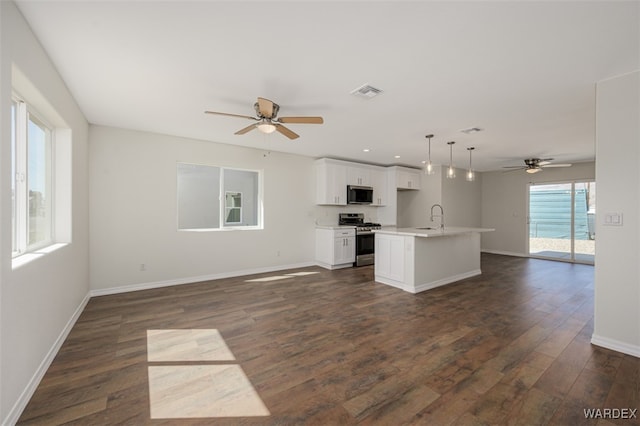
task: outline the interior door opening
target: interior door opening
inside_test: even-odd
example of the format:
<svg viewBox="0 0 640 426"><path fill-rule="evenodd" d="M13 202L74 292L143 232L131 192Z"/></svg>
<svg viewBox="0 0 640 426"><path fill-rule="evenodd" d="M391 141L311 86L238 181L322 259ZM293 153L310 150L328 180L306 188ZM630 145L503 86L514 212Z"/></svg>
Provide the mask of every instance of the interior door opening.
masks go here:
<svg viewBox="0 0 640 426"><path fill-rule="evenodd" d="M595 264L595 221L596 185L594 181L558 183L550 184L530 184L528 193L529 201L528 211L529 245L529 255L535 257L581 263Z"/></svg>

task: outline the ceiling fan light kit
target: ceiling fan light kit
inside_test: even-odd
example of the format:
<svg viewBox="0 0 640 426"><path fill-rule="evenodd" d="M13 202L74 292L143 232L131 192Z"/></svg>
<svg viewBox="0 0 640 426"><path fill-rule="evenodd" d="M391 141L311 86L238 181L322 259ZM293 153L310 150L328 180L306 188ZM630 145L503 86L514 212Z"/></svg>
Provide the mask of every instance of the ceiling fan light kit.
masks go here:
<svg viewBox="0 0 640 426"><path fill-rule="evenodd" d="M270 134L276 131L293 140L300 136L281 123L304 124L323 124L323 117L277 117L280 107L279 105L265 98L258 97L254 107L257 117L235 114L211 111L204 111L208 114L228 116L249 119L257 122L234 133L237 135L242 135L256 128L263 133Z"/></svg>
<svg viewBox="0 0 640 426"><path fill-rule="evenodd" d="M529 158L524 160L525 166L505 166L502 168L511 169L506 171L524 170L530 174L534 174L539 172L545 168L552 168L569 167L573 164L565 163L562 164L558 163L552 163L553 158L539 159L541 158Z"/></svg>
<svg viewBox="0 0 640 426"><path fill-rule="evenodd" d="M267 134L273 133L276 129L276 125L273 124L269 121L271 120L263 119L260 123L256 125L258 129L259 130L264 133Z"/></svg>

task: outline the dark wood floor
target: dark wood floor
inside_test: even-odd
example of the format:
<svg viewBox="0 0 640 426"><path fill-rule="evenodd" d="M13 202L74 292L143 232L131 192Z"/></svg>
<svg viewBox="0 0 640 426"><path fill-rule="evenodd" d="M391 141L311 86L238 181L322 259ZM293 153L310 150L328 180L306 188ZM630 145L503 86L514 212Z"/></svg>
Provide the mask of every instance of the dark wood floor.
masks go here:
<svg viewBox="0 0 640 426"><path fill-rule="evenodd" d="M482 254L483 275L415 295L373 282L373 267L331 271L313 267L301 271L317 271L318 274L268 282L248 283L244 277L92 298L20 418L20 424L73 424L77 425L146 424L278 424L474 425L519 424L523 425L640 424L636 419L585 420L584 409L640 409L640 359L590 345L593 324L593 266ZM257 417L151 420L150 415L146 333L148 329L218 329L269 411L269 417Z"/></svg>

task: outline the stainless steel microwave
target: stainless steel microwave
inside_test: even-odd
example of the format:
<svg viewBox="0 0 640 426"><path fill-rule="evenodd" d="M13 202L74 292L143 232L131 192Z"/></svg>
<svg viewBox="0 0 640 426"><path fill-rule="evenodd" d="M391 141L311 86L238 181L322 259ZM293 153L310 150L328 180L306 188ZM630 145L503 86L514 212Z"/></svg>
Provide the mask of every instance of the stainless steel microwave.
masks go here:
<svg viewBox="0 0 640 426"><path fill-rule="evenodd" d="M347 204L372 204L373 196L373 187L349 185L347 187Z"/></svg>

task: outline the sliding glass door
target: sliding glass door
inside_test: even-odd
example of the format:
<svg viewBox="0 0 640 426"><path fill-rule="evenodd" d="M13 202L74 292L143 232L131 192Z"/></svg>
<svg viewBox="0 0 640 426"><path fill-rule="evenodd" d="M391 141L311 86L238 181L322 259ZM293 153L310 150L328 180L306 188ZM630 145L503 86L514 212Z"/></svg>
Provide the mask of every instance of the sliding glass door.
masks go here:
<svg viewBox="0 0 640 426"><path fill-rule="evenodd" d="M528 213L529 235L529 256L561 260L584 263L594 263L595 255L595 181L547 184L529 184L529 206Z"/></svg>
<svg viewBox="0 0 640 426"><path fill-rule="evenodd" d="M574 206L575 215L574 226L574 258L576 261L593 264L595 260L595 220L596 184L592 181L586 182L578 182L574 184L575 201Z"/></svg>

